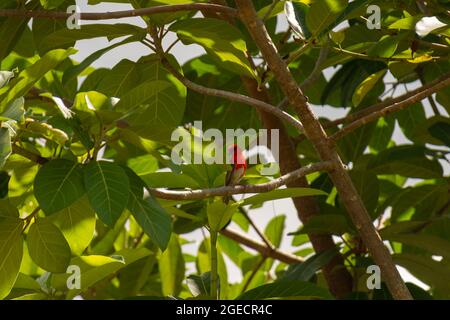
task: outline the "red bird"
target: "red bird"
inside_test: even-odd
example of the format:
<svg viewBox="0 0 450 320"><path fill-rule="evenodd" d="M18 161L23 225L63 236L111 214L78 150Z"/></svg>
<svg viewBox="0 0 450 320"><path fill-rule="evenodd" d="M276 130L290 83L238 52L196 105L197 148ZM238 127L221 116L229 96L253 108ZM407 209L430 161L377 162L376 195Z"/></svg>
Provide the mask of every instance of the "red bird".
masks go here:
<svg viewBox="0 0 450 320"><path fill-rule="evenodd" d="M232 169L227 172L225 184L227 186L233 186L238 184L241 180L245 174L247 166L246 160L243 151L235 144L234 144L228 148L227 152L230 158L229 157L232 167ZM231 196L224 197L224 203L228 203L231 197Z"/></svg>

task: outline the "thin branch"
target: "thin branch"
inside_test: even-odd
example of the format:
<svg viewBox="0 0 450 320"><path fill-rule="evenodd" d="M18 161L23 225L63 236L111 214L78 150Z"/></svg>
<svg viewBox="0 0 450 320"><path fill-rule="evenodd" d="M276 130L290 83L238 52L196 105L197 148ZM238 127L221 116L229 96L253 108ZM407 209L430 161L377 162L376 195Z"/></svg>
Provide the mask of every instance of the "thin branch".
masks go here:
<svg viewBox="0 0 450 320"><path fill-rule="evenodd" d="M398 97L393 99L389 99L369 107L365 108L361 111L350 114L345 117L341 118L331 121L324 125L325 128L330 128L340 124L352 122L360 119L364 117L373 113L401 102L409 99L420 94L428 91L429 89L449 80L450 78L450 73L447 73L440 77L441 78L436 79L428 84L414 90ZM427 93L424 97L428 96Z"/></svg>
<svg viewBox="0 0 450 320"><path fill-rule="evenodd" d="M399 102L395 102L379 110L371 113L354 121L340 130L329 138L335 141L343 137L353 131L366 124L388 115L392 113L400 111L428 97L446 87L450 85L450 74L447 74L445 79L437 83L433 86L429 86L425 89L411 96L404 100Z"/></svg>
<svg viewBox="0 0 450 320"><path fill-rule="evenodd" d="M203 11L220 12L232 16L236 16L238 12L234 9L229 7L205 3L194 3L190 4L167 5L121 11L111 12L103 12L99 13L95 12L84 12L79 14L79 18L82 20L101 20L116 19L130 17L144 16L156 14L183 11L196 11L200 10ZM16 9L0 9L0 16L7 17L18 17L41 18L66 19L73 15L71 13L56 11L40 11Z"/></svg>
<svg viewBox="0 0 450 320"><path fill-rule="evenodd" d="M300 121L288 113L276 108L276 107L260 100L256 99L240 94L212 88L205 87L195 83L184 77L179 71L175 69L165 57L165 54L162 47L160 39L158 37L156 30L150 30L151 35L154 40L157 51L165 68L189 89L204 95L219 97L232 101L249 105L272 114L285 121L290 124L299 131L303 133L303 126Z"/></svg>
<svg viewBox="0 0 450 320"><path fill-rule="evenodd" d="M265 243L267 247L272 248L274 247L272 243L270 241L264 234L256 225L253 220L249 217L248 213L246 212L244 208L240 207L239 206L239 211L243 214L246 219L264 243Z"/></svg>
<svg viewBox="0 0 450 320"><path fill-rule="evenodd" d="M320 51L319 56L316 62L313 70L307 78L300 84L300 88L302 91L308 88L318 80L321 74L322 70L321 66L324 61L325 61L328 55L329 51L329 45L328 43L323 47L322 47ZM287 105L288 103L288 99L286 96L276 107L283 110Z"/></svg>
<svg viewBox="0 0 450 320"><path fill-rule="evenodd" d="M242 288L241 293L244 293L247 289L256 275L259 270L263 265L267 258L266 256L262 256L261 260L258 263L254 268L252 271L252 272Z"/></svg>
<svg viewBox="0 0 450 320"><path fill-rule="evenodd" d="M364 54L351 51L342 48L336 47L332 47L332 49L340 53L343 53L356 58L373 61L395 61L406 62L409 60L414 60L410 58L388 57L383 57L371 56ZM430 57L430 61L437 61L443 59L448 60L450 56L432 56L434 57Z"/></svg>
<svg viewBox="0 0 450 320"><path fill-rule="evenodd" d="M20 155L38 164L42 165L48 162L49 160L39 155L25 149L14 144L12 146L12 153Z"/></svg>
<svg viewBox="0 0 450 320"><path fill-rule="evenodd" d="M233 231L229 229L224 229L219 232L224 236L241 244L258 252L262 255L288 264L302 263L305 260L300 257L289 253L286 253L274 248L270 248L265 245L250 238L240 233Z"/></svg>
<svg viewBox="0 0 450 320"><path fill-rule="evenodd" d="M221 196L229 196L237 194L258 193L262 193L271 191L308 174L320 171L328 171L334 166L329 162L322 162L320 163L312 164L299 169L266 183L251 185L246 185L226 186L214 188L190 190L170 190L155 188L146 188L154 197L170 200L193 200L204 199L208 197Z"/></svg>

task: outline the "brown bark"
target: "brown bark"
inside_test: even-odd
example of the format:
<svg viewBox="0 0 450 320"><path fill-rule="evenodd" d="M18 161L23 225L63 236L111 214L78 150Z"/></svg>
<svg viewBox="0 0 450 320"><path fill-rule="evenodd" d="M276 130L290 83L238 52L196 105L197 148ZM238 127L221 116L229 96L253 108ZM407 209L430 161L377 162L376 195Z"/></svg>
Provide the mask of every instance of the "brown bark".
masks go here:
<svg viewBox="0 0 450 320"><path fill-rule="evenodd" d="M412 299L410 294L393 262L389 252L383 243L371 220L369 215L348 174L345 167L335 149L334 145L330 144L327 136L318 119L309 106L306 98L296 82L287 66L279 55L262 21L258 18L252 2L248 0L235 0L242 20L258 46L264 58L291 104L295 109L303 124L306 136L313 144L316 150L323 161L331 161L335 164L334 171L330 171L330 176L355 226L364 242L368 248L374 260L379 266L385 281L394 299Z"/></svg>
<svg viewBox="0 0 450 320"><path fill-rule="evenodd" d="M275 129L279 129L279 144L280 170L282 175L298 170L301 166L297 154L295 146L289 136L283 123L275 116L262 110L258 110L263 125L267 130ZM330 290L333 295L338 298L345 298L352 290L353 281L352 277L344 265L344 261L341 255L337 254L322 270ZM300 221L304 224L313 216L320 214L318 205L313 197L299 197L292 199ZM250 97L272 105L271 100L265 88L258 88L258 83L253 79L245 77L241 77L247 92ZM314 249L318 253L323 252L337 247L330 235L308 235ZM302 187L306 188L310 186L304 176L286 184L287 187ZM225 6L227 1L221 0L213 0L211 2ZM232 17L226 15L225 19L233 25L234 22ZM250 63L253 64L251 57L249 57ZM271 136L269 131L268 137Z"/></svg>

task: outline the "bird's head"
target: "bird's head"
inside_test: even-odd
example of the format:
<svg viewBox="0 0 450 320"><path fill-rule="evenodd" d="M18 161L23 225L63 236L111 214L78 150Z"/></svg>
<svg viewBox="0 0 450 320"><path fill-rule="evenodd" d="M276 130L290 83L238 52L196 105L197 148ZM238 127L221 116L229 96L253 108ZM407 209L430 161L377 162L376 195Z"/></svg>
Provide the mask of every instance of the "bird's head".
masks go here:
<svg viewBox="0 0 450 320"><path fill-rule="evenodd" d="M230 146L229 146L227 150L228 155L231 162L231 164L238 165L245 165L246 163L246 161L245 156L243 152L239 147L238 145L234 144Z"/></svg>

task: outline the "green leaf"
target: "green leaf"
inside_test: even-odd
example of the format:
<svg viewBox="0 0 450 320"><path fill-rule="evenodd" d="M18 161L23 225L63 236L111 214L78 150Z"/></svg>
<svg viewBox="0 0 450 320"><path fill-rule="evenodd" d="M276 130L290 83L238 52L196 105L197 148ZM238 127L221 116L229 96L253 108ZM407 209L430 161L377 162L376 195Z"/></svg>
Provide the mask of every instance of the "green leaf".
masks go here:
<svg viewBox="0 0 450 320"><path fill-rule="evenodd" d="M10 155L12 151L11 146L11 139L9 129L0 127L0 170L4 165L6 161Z"/></svg>
<svg viewBox="0 0 450 320"><path fill-rule="evenodd" d="M185 274L185 265L183 256L177 235L173 234L170 240L169 244L167 248L161 255L158 262L159 264L159 271L161 279L162 292L164 296L171 295L176 296L180 293L181 289L181 284L184 278Z"/></svg>
<svg viewBox="0 0 450 320"><path fill-rule="evenodd" d="M9 104L6 108L0 115L0 120L14 120L18 122L22 121L25 111L24 107L25 101L24 97L20 97Z"/></svg>
<svg viewBox="0 0 450 320"><path fill-rule="evenodd" d="M422 281L431 286L437 288L444 288L447 292L450 288L450 269L443 262L439 262L434 260L429 257L422 256L418 255L408 254L396 254L392 256L395 263L405 268L421 281Z"/></svg>
<svg viewBox="0 0 450 320"><path fill-rule="evenodd" d="M179 38L186 44L190 44L194 43L200 45L225 68L233 72L246 76L255 77L253 70L250 65L246 56L247 47L243 37L239 30L228 23L217 19L205 18L194 18L192 19L179 21L170 26L170 30L176 32Z"/></svg>
<svg viewBox="0 0 450 320"><path fill-rule="evenodd" d="M167 246L169 242L172 229L170 217L157 201L150 196L146 199L142 199L142 195L140 198L135 192L131 192L128 205L128 208L144 231L151 239L162 251L166 250Z"/></svg>
<svg viewBox="0 0 450 320"><path fill-rule="evenodd" d="M77 52L75 49L71 48L66 50L58 49L48 52L44 56L29 67L24 70L15 78L6 85L0 89L0 114L7 108L10 103L27 93L33 86L39 80L49 71L56 68L57 66L69 56Z"/></svg>
<svg viewBox="0 0 450 320"><path fill-rule="evenodd" d="M276 298L287 298L292 297L304 299L332 299L332 295L327 290L309 282L299 281L279 281L272 283L263 285L248 291L240 295L236 300L258 300Z"/></svg>
<svg viewBox="0 0 450 320"><path fill-rule="evenodd" d="M347 5L348 1L346 0L324 0L320 1L314 1L311 6L307 14L306 18L306 22L311 33L313 37L319 36L327 27L331 25L334 21L345 9Z"/></svg>
<svg viewBox="0 0 450 320"><path fill-rule="evenodd" d="M54 9L58 7L66 1L64 0L40 0L40 2L43 8L47 10L52 9Z"/></svg>
<svg viewBox="0 0 450 320"><path fill-rule="evenodd" d="M281 243L285 226L286 215L279 215L270 220L266 227L264 231L264 233L269 241L276 247L279 247Z"/></svg>
<svg viewBox="0 0 450 320"><path fill-rule="evenodd" d="M68 243L73 254L77 255L81 255L93 238L95 229L96 221L95 213L90 205L86 196L84 196L71 205L50 217L50 219L61 231Z"/></svg>
<svg viewBox="0 0 450 320"><path fill-rule="evenodd" d="M314 216L308 220L308 222L299 230L290 234L290 235L307 234L331 234L340 235L351 232L352 230L344 215L337 214L321 214L323 215Z"/></svg>
<svg viewBox="0 0 450 320"><path fill-rule="evenodd" d="M58 159L46 163L39 171L36 176L34 183L34 188L35 196L41 208L45 214L50 215L55 213L69 206L81 197L82 197L85 192L83 184L83 177L81 168L78 163L75 163L68 160Z"/></svg>
<svg viewBox="0 0 450 320"><path fill-rule="evenodd" d="M103 222L110 227L113 227L115 223L127 205L129 197L130 191L129 179L123 169L116 164L104 161L91 161L84 169L84 183L90 203Z"/></svg>
<svg viewBox="0 0 450 320"><path fill-rule="evenodd" d="M314 255L302 263L290 265L286 271L286 273L281 277L279 281L309 281L315 274L318 271L324 266L328 264L338 253L338 252L335 248L328 250Z"/></svg>
<svg viewBox="0 0 450 320"><path fill-rule="evenodd" d="M379 184L377 176L373 173L369 171L357 170L352 170L350 173L351 178L355 187L362 199L369 213L373 213L377 207L378 203L379 193Z"/></svg>
<svg viewBox="0 0 450 320"><path fill-rule="evenodd" d="M406 245L409 245L423 249L427 251L432 254L445 257L450 259L450 242L446 240L436 236L425 234L396 234L392 235L386 236L383 239L395 242L399 242Z"/></svg>
<svg viewBox="0 0 450 320"><path fill-rule="evenodd" d="M63 83L66 83L72 80L88 68L91 64L97 60L105 54L113 49L128 43L134 42L139 40L140 36L131 36L120 42L115 43L105 48L96 51L87 57L79 64L73 66L65 71L62 80Z"/></svg>
<svg viewBox="0 0 450 320"><path fill-rule="evenodd" d="M166 81L154 80L156 81L148 81L141 84L134 88L124 95L116 106L116 110L126 114L120 119L127 124L127 128L139 135L147 139L169 141L172 132L180 122L182 118L184 110L184 99L178 99L179 95L176 88L170 83Z"/></svg>
<svg viewBox="0 0 450 320"><path fill-rule="evenodd" d="M137 26L128 24L117 23L115 24L93 24L83 25L81 29L66 29L68 28L61 29L49 34L44 38L42 40L39 45L39 51L42 53L58 48L64 48L74 46L77 40L92 39L100 37L107 37L110 41L117 38L129 35L140 35L144 37L146 33L146 30Z"/></svg>
<svg viewBox="0 0 450 320"><path fill-rule="evenodd" d="M188 287L190 291L194 297L206 297L210 296L211 272L207 272L200 275L192 275L188 276L186 282Z"/></svg>
<svg viewBox="0 0 450 320"><path fill-rule="evenodd" d="M399 37L388 35L379 40L376 44L368 50L367 54L372 57L381 57L388 58L392 57L395 53L398 47L400 41Z"/></svg>
<svg viewBox="0 0 450 320"><path fill-rule="evenodd" d="M225 204L221 198L219 198L212 203L208 203L207 208L207 213L209 225L212 230L217 232L221 230L231 220L232 216L237 210L239 203Z"/></svg>
<svg viewBox="0 0 450 320"><path fill-rule="evenodd" d="M147 248L139 248L131 250L128 249L117 252L111 257L96 255L83 256L72 258L69 265L75 265L80 267L81 275L81 288L68 291L66 299L70 300L102 280L131 264L151 254ZM62 273L64 274L53 274L51 281L52 287L62 291L67 291L67 280L70 274Z"/></svg>
<svg viewBox="0 0 450 320"><path fill-rule="evenodd" d="M418 15L416 16L411 16L401 19L397 20L388 27L390 29L397 29L414 30L418 21L422 19L423 15Z"/></svg>
<svg viewBox="0 0 450 320"><path fill-rule="evenodd" d="M386 70L381 70L371 75L358 85L353 94L352 101L354 106L357 107L362 102L364 98L373 88L379 80L383 78L386 73Z"/></svg>
<svg viewBox="0 0 450 320"><path fill-rule="evenodd" d="M0 215L0 295L0 299L5 298L10 292L18 276L22 260L23 246L22 235L23 221L17 218L8 217L3 219Z"/></svg>
<svg viewBox="0 0 450 320"><path fill-rule="evenodd" d="M255 195L245 199L242 205L251 205L256 206L265 202L268 201L286 198L291 198L309 196L323 195L327 195L327 193L323 191L315 189L309 188L288 188L284 189L279 189L273 190L268 192Z"/></svg>
<svg viewBox="0 0 450 320"><path fill-rule="evenodd" d="M381 152L370 161L368 165L368 169L371 170L377 174L396 174L407 177L428 179L433 178L438 178L442 177L442 168L438 161L428 159L425 155L425 149L422 147L405 145L407 146L400 146L387 149Z"/></svg>
<svg viewBox="0 0 450 320"><path fill-rule="evenodd" d="M36 223L32 224L27 236L27 241L29 253L34 262L39 266L44 269L51 272L65 272L70 261L71 255L70 247L60 230L47 219L38 219Z"/></svg>
<svg viewBox="0 0 450 320"><path fill-rule="evenodd" d="M442 122L436 122L435 124L431 125L428 129L428 130L432 136L441 141L447 146L450 146L450 123Z"/></svg>

